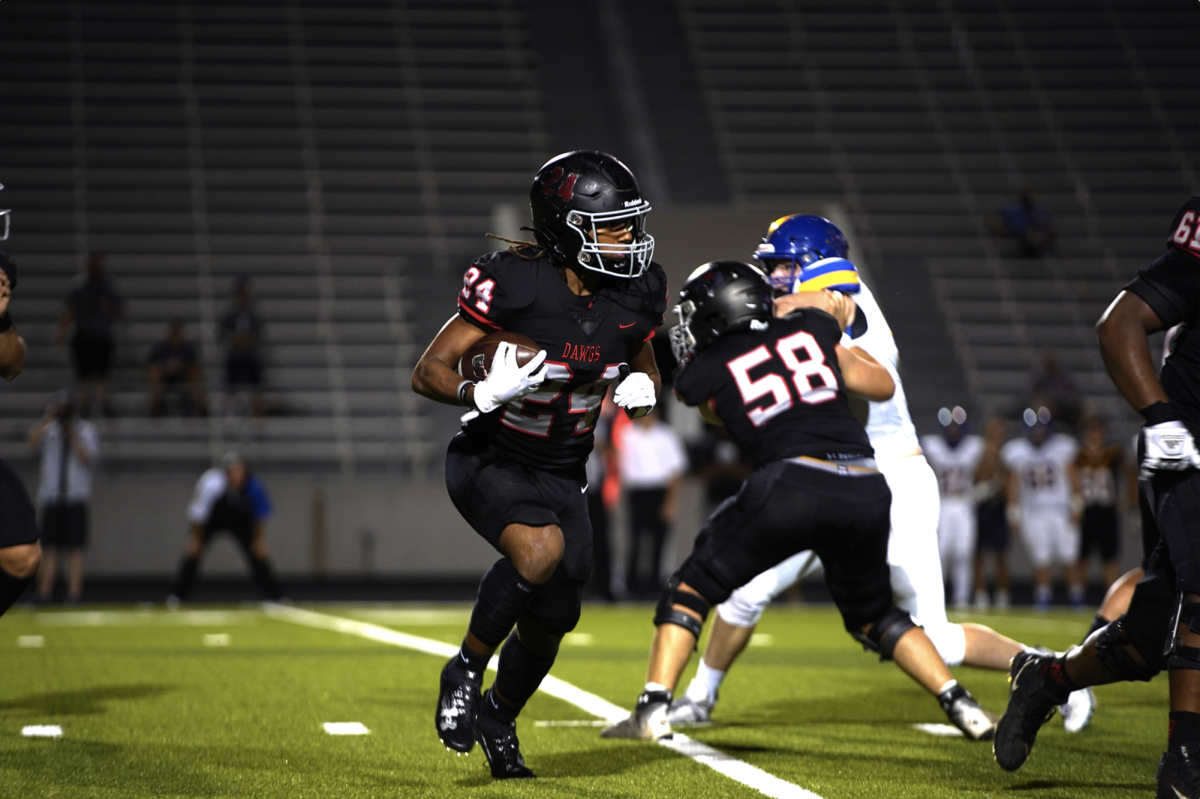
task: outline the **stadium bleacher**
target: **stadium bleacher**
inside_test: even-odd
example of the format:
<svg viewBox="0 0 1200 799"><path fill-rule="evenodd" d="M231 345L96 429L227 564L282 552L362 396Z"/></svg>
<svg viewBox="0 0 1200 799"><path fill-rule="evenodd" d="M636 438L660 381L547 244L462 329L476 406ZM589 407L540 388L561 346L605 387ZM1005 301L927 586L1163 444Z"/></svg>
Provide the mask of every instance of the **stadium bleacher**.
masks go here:
<svg viewBox="0 0 1200 799"><path fill-rule="evenodd" d="M71 383L66 354L49 343L62 301L86 252L103 251L130 313L121 328L113 385L119 418L105 423L106 458L114 464L198 464L232 444L277 468L405 469L433 464L457 414L413 397L407 377L420 349L453 309L449 302L462 262L490 246L482 237L497 203L521 202L530 176L549 154L572 145L552 137L532 14L543 5L505 0L252 2L43 2L5 7L2 95L9 119L0 129L0 177L15 226L8 248L24 269L17 320L31 347L26 376L7 388L0 414L0 457L21 453L24 431L54 390ZM1125 413L1100 366L1089 327L1122 283L1162 245L1163 226L1182 195L1195 189L1200 129L1193 86L1200 59L1178 3L1104 0L1090 14L1046 10L1033 1L951 2L677 0L673 22L658 8L652 19L678 25L700 96L679 98L690 121L703 108L725 179L707 190L737 203L791 207L817 198L844 204L858 234L856 245L900 339L914 418L927 429L938 405L960 401L986 413L1010 412L1024 400L1042 348L1053 348L1093 406L1114 419ZM146 420L142 360L171 317L183 319L202 348L208 391L219 408L222 352L216 325L239 275L251 275L266 324L268 417L257 422L216 413L209 419ZM1055 215L1061 233L1058 257L1030 261L988 232L987 217L1028 184ZM647 56L639 64L656 114L671 112L659 75L673 88L692 85ZM688 164L669 147L667 182Z"/></svg>

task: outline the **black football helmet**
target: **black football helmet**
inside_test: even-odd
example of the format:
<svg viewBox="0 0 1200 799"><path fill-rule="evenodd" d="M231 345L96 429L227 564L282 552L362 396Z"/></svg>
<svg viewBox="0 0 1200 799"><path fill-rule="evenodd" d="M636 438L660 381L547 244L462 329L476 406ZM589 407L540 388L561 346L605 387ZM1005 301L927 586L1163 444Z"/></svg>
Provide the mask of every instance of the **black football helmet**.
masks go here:
<svg viewBox="0 0 1200 799"><path fill-rule="evenodd" d="M746 263L734 261L717 261L700 266L691 274L681 290L679 302L674 309L679 321L670 331L672 351L679 362L709 346L721 335L766 324L772 316L773 294L770 282L759 269Z"/></svg>
<svg viewBox="0 0 1200 799"><path fill-rule="evenodd" d="M624 164L614 157L603 152L582 150L562 154L550 160L537 172L530 190L530 201L533 224L532 230L538 241L556 262L622 278L636 278L641 276L652 260L655 240L645 232L645 217L652 207L642 198L636 178ZM629 244L601 244L597 242L596 227L628 219L633 238Z"/></svg>

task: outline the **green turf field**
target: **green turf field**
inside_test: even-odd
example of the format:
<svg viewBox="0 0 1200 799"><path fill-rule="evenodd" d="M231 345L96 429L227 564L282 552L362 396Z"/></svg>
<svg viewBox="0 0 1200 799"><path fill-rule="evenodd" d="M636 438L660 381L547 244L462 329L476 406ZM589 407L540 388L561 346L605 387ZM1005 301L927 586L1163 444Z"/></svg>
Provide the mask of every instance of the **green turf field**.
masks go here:
<svg viewBox="0 0 1200 799"><path fill-rule="evenodd" d="M478 749L461 759L442 749L431 724L442 658L336 631L299 626L246 606L192 610L12 611L0 620L4 675L0 690L0 796L9 797L590 797L748 797L762 795L683 756L649 743L601 740L594 726L535 726L536 721L582 721L593 717L564 701L540 694L532 698L518 726L527 762L540 780L495 784ZM1166 681L1099 688L1100 707L1089 730L1068 736L1056 718L1043 730L1029 762L1016 774L1004 774L993 761L989 746L917 731L913 723L946 721L934 701L892 665L881 665L846 637L832 608L774 608L723 690L717 725L688 733L697 740L823 797L1144 797L1152 793L1154 769L1165 742ZM630 706L641 688L652 627L650 607L588 607L576 633L569 637L552 674L616 704ZM457 645L469 615L467 607L325 607L313 609ZM973 618L1026 642L1062 648L1077 640L1090 619L1085 614L1022 612ZM1007 690L1004 674L961 668L956 673L986 707L1000 713ZM371 732L361 736L331 736L322 729L325 722L360 722ZM22 737L29 725L59 725L61 738Z"/></svg>

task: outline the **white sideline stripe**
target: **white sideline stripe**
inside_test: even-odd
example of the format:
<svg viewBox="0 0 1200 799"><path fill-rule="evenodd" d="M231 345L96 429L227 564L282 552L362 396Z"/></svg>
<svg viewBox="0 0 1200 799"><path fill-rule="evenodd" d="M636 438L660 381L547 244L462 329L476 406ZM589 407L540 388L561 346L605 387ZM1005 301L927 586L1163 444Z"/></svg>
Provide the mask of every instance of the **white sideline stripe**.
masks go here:
<svg viewBox="0 0 1200 799"><path fill-rule="evenodd" d="M963 737L963 732L952 725L940 723L917 723L912 725L913 728L935 736L952 737Z"/></svg>
<svg viewBox="0 0 1200 799"><path fill-rule="evenodd" d="M714 770L773 799L823 799L819 795L788 782L679 733L675 733L672 740L659 740L659 744ZM275 603L263 603L264 612L269 617L306 626L349 634L446 658L453 656L460 650L458 646L410 635L371 624ZM539 690L569 703L610 723L622 720L629 715L628 711L600 697L585 691L553 676L546 676ZM493 656L487 668L495 670L499 659Z"/></svg>
<svg viewBox="0 0 1200 799"><path fill-rule="evenodd" d="M42 648L45 644L45 640L43 636L37 635L23 635L17 637L17 646L23 648Z"/></svg>
<svg viewBox="0 0 1200 799"><path fill-rule="evenodd" d="M369 734L369 729L360 722L328 722L323 724L323 728L329 735L365 735Z"/></svg>

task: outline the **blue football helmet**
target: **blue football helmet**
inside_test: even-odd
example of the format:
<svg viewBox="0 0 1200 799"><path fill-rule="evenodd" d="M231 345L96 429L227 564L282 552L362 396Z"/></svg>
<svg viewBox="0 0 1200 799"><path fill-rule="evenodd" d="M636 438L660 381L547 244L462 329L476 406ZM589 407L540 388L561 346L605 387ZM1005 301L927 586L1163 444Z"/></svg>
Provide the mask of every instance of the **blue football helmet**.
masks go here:
<svg viewBox="0 0 1200 799"><path fill-rule="evenodd" d="M780 294L829 289L855 294L860 290L857 270L847 258L849 245L841 231L827 219L809 214L794 214L773 221L753 256L754 261L768 276L776 292ZM782 265L791 266L787 275L772 275Z"/></svg>

